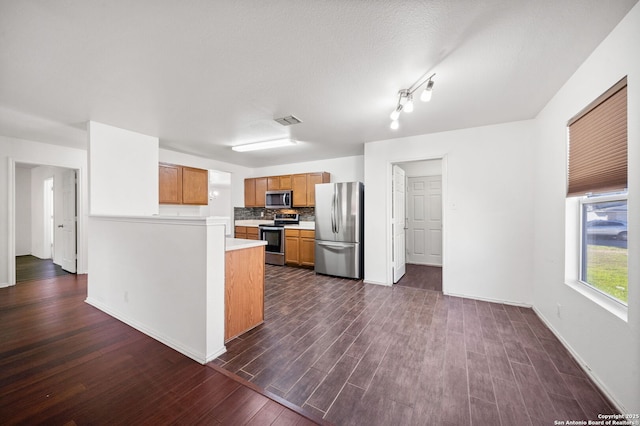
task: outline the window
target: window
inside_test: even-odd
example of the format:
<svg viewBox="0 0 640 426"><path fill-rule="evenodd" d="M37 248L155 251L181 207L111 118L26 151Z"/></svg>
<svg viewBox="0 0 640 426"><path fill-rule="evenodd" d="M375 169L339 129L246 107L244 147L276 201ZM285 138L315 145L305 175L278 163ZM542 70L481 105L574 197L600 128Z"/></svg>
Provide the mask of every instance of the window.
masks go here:
<svg viewBox="0 0 640 426"><path fill-rule="evenodd" d="M627 305L628 276L627 271L627 205L626 192L592 197L585 197L581 199L581 262L580 281L594 288L600 292L620 303Z"/></svg>
<svg viewBox="0 0 640 426"><path fill-rule="evenodd" d="M569 121L568 125L569 143L568 148L567 199L577 198L579 207L579 262L578 281L610 299L627 306L628 274L627 230L627 83L626 76Z"/></svg>

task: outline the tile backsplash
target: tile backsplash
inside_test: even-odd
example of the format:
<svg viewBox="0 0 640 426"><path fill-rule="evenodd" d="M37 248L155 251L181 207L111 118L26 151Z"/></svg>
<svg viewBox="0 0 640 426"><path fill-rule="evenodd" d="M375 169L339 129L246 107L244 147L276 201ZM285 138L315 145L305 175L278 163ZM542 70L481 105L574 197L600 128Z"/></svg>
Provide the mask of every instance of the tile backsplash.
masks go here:
<svg viewBox="0 0 640 426"><path fill-rule="evenodd" d="M284 210L280 209L269 209L257 207L253 208L234 207L234 220L273 220L276 213L298 213L300 221L315 221L315 207L307 207L288 209Z"/></svg>

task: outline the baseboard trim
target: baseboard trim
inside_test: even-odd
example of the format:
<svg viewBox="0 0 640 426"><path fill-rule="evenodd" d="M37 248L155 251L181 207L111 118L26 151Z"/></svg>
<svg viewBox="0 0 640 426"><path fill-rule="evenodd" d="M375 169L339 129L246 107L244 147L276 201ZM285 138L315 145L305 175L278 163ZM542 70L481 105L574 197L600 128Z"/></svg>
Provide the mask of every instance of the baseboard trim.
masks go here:
<svg viewBox="0 0 640 426"><path fill-rule="evenodd" d="M0 283L0 288L4 288L12 286L13 285L11 285L8 283Z"/></svg>
<svg viewBox="0 0 640 426"><path fill-rule="evenodd" d="M534 306L532 308L534 312L561 343L565 348L574 358L580 367L593 382L609 401L613 407L621 413L625 413L629 414L625 408L611 393L606 386L593 372L581 356L571 346L551 324L539 310Z"/></svg>
<svg viewBox="0 0 640 426"><path fill-rule="evenodd" d="M391 287L391 285L384 282L375 281L369 280L364 279L363 282L365 284L379 285L382 286Z"/></svg>
<svg viewBox="0 0 640 426"><path fill-rule="evenodd" d="M86 303L98 309L139 331L192 359L197 362L204 365L227 351L225 346L215 351L213 355L206 355L185 346L181 344L134 320L119 312L112 309L100 302L88 297L85 300Z"/></svg>
<svg viewBox="0 0 640 426"><path fill-rule="evenodd" d="M509 300L490 298L481 297L473 295L460 294L456 293L448 292L443 291L443 294L448 296L465 298L489 302L494 303L499 303L508 305L528 308L532 308L532 305L527 303L511 301Z"/></svg>

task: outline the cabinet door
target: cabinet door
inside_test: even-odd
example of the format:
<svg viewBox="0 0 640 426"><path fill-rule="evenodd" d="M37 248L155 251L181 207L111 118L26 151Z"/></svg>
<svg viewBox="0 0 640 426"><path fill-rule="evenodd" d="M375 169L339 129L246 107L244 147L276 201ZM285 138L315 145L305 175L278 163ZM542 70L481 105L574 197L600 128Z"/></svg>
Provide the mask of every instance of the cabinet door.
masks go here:
<svg viewBox="0 0 640 426"><path fill-rule="evenodd" d="M277 190L281 189L280 182L280 177L278 176L267 177L267 190Z"/></svg>
<svg viewBox="0 0 640 426"><path fill-rule="evenodd" d="M307 175L307 206L315 206L315 185L321 183L327 183L330 181L330 177L329 173L322 172L320 173L311 173Z"/></svg>
<svg viewBox="0 0 640 426"><path fill-rule="evenodd" d="M252 240L259 240L259 228L254 226L255 227L247 227L246 230L246 238Z"/></svg>
<svg viewBox="0 0 640 426"><path fill-rule="evenodd" d="M285 229L285 263L293 265L299 265L299 230L291 229Z"/></svg>
<svg viewBox="0 0 640 426"><path fill-rule="evenodd" d="M305 266L314 266L315 258L315 231L303 230L301 232L299 252L300 250L300 265Z"/></svg>
<svg viewBox="0 0 640 426"><path fill-rule="evenodd" d="M262 178L255 178L255 207L265 207L265 197L267 189L267 178L266 177Z"/></svg>
<svg viewBox="0 0 640 426"><path fill-rule="evenodd" d="M256 207L256 198L255 200L256 190L255 179L244 179L244 201L245 207Z"/></svg>
<svg viewBox="0 0 640 426"><path fill-rule="evenodd" d="M159 166L159 204L182 204L182 169L180 166L169 164L161 164Z"/></svg>
<svg viewBox="0 0 640 426"><path fill-rule="evenodd" d="M208 171L204 169L200 169L188 167L182 167L182 204L199 205L208 205Z"/></svg>
<svg viewBox="0 0 640 426"><path fill-rule="evenodd" d="M280 188L278 189L285 190L291 190L292 188L292 176L290 175L286 175L284 176L280 176L279 178Z"/></svg>
<svg viewBox="0 0 640 426"><path fill-rule="evenodd" d="M293 206L307 206L307 174L297 174L292 176Z"/></svg>
<svg viewBox="0 0 640 426"><path fill-rule="evenodd" d="M247 239L247 228L243 226L235 226L235 238L246 239Z"/></svg>

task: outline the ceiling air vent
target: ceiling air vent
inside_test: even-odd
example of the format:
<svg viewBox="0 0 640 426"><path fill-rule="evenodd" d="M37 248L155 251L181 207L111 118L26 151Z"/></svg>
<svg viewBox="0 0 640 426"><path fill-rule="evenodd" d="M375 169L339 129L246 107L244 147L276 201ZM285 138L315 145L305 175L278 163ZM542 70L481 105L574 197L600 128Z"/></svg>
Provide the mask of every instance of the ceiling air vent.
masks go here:
<svg viewBox="0 0 640 426"><path fill-rule="evenodd" d="M296 117L292 115L284 117L275 119L275 121L284 126L288 126L301 123L302 121Z"/></svg>

